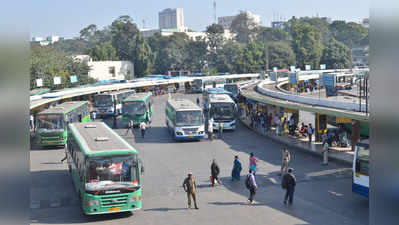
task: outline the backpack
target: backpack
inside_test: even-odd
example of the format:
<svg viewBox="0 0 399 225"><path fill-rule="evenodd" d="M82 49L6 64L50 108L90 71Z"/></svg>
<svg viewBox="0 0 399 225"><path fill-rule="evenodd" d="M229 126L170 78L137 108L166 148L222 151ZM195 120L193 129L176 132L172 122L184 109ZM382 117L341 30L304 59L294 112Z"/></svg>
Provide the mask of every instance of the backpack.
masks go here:
<svg viewBox="0 0 399 225"><path fill-rule="evenodd" d="M251 188L251 183L249 177L251 176L247 175L245 182L246 188L249 189Z"/></svg>

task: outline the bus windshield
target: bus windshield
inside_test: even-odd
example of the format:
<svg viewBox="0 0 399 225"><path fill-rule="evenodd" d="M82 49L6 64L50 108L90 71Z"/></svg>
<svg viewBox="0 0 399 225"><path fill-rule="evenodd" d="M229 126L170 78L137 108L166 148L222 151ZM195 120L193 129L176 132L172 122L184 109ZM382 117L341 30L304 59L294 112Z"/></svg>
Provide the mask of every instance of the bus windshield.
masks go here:
<svg viewBox="0 0 399 225"><path fill-rule="evenodd" d="M211 105L212 115L215 120L230 120L234 118L234 104L230 103L212 103Z"/></svg>
<svg viewBox="0 0 399 225"><path fill-rule="evenodd" d="M39 115L37 121L36 125L39 132L40 131L59 130L63 130L64 128L64 124L63 115L52 114L49 114L45 115Z"/></svg>
<svg viewBox="0 0 399 225"><path fill-rule="evenodd" d="M146 106L144 102L125 102L123 106L123 110L124 114L133 115L141 115L146 113Z"/></svg>
<svg viewBox="0 0 399 225"><path fill-rule="evenodd" d="M202 111L198 110L194 111L177 111L176 114L176 126L199 126L203 124L203 120Z"/></svg>
<svg viewBox="0 0 399 225"><path fill-rule="evenodd" d="M137 160L135 155L128 156L111 156L91 158L88 161L87 167L86 182L86 190L91 191L96 191L120 189L135 187L139 186L139 176L138 165Z"/></svg>
<svg viewBox="0 0 399 225"><path fill-rule="evenodd" d="M110 95L96 95L95 98L95 105L98 106L111 106L113 104L112 101L112 96Z"/></svg>

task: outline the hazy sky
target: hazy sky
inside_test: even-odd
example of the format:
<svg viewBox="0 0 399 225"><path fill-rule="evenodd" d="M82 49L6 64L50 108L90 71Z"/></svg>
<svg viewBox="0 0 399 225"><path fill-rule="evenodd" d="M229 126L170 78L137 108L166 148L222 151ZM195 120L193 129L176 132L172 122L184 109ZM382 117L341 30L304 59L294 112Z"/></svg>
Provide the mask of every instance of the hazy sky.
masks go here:
<svg viewBox="0 0 399 225"><path fill-rule="evenodd" d="M69 38L78 36L80 30L90 24L95 24L101 28L112 23L112 21L121 15L127 15L131 16L141 29L145 20L145 28L158 28L158 12L166 8L183 8L184 14L185 26L198 31L204 30L207 26L213 22L213 0L150 0L136 1L114 0L70 0L66 1L42 0L30 1L28 7L21 8L18 18L29 27L31 36L40 36L57 35ZM335 19L347 20L357 22L369 16L369 12L370 0L331 0L327 1L313 0L276 0L272 1L262 0L216 0L217 4L217 16L224 16L237 14L241 10L248 10L261 16L262 25L270 26L270 23L277 14L287 19L293 16L299 17L304 16L316 16L317 14L321 17L326 16Z"/></svg>

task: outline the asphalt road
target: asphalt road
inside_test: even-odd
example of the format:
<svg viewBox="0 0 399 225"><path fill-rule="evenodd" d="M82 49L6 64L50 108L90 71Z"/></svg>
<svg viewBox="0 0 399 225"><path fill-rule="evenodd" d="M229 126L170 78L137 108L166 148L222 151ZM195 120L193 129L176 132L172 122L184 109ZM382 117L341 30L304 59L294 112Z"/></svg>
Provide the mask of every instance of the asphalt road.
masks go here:
<svg viewBox="0 0 399 225"><path fill-rule="evenodd" d="M34 145L30 151L31 171L31 207L30 220L31 224L84 224L88 223L105 224L161 224L165 225L206 224L273 224L278 225L297 224L316 224L329 225L344 224L363 225L368 224L368 200L351 193L351 169L338 164L331 163L327 166L320 165L321 159L305 153L291 149L292 159L291 165L295 170L298 182L293 205L289 207L283 205L284 192L281 188L278 173L281 161L280 150L283 146L254 133L240 124L235 132L226 132L223 140L176 143L170 136L165 126L164 106L168 96L154 97L155 114L152 126L143 140L136 129L136 137L124 136L126 129L115 129L118 133L137 148L145 166L143 197L143 209L132 213L113 214L89 217L82 215L77 197L67 170L67 165L59 163L64 155L63 149L37 149ZM256 178L259 188L255 197L256 205L247 205L248 192L244 184L244 177L248 168L248 158L251 151L259 160ZM187 209L186 197L181 185L188 171L192 172L199 185L199 210ZM209 184L211 158L216 158L221 170L221 179L225 185L212 188ZM239 156L244 168L241 181L232 183L230 177L234 154ZM197 95L181 96L194 100Z"/></svg>

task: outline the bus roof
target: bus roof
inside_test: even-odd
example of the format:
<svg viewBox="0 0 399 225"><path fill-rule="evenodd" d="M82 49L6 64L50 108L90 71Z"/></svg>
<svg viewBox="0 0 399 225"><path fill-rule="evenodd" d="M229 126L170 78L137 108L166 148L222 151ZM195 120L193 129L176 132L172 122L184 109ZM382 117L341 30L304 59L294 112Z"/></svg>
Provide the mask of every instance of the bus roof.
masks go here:
<svg viewBox="0 0 399 225"><path fill-rule="evenodd" d="M85 123L76 123L68 124L73 134L81 148L83 153L90 156L104 156L108 154L137 154L137 151L103 122L89 122Z"/></svg>
<svg viewBox="0 0 399 225"><path fill-rule="evenodd" d="M210 101L211 103L222 102L228 102L235 103L231 98L229 95L225 94L218 94L216 95L211 95L210 97Z"/></svg>
<svg viewBox="0 0 399 225"><path fill-rule="evenodd" d="M135 92L135 90L121 90L117 91L105 92L104 93L96 94L96 96L99 95L113 95L129 92Z"/></svg>
<svg viewBox="0 0 399 225"><path fill-rule="evenodd" d="M89 103L86 101L72 101L70 102L65 102L56 106L45 110L39 113L40 114L63 114L67 113L80 106Z"/></svg>
<svg viewBox="0 0 399 225"><path fill-rule="evenodd" d="M212 94L233 94L230 92L223 89L225 88L208 88L204 91L207 93Z"/></svg>
<svg viewBox="0 0 399 225"><path fill-rule="evenodd" d="M176 111L183 110L202 110L198 105L187 99L176 99L172 98L168 100L168 102Z"/></svg>
<svg viewBox="0 0 399 225"><path fill-rule="evenodd" d="M152 96L152 93L150 92L144 92L142 93L136 93L129 96L125 98L122 102L137 101L144 101L151 96Z"/></svg>

